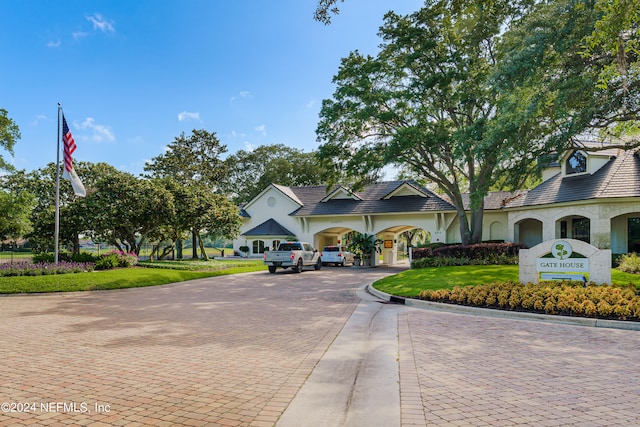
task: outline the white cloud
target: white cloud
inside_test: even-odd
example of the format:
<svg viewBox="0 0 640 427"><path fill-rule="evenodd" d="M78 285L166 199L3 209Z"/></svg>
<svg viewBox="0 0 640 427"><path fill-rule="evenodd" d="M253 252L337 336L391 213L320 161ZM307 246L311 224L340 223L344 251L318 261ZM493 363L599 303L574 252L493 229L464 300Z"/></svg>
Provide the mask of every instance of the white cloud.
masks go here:
<svg viewBox="0 0 640 427"><path fill-rule="evenodd" d="M199 112L190 112L184 111L178 114L178 120L181 121L189 119L197 120L199 121L200 120L200 116Z"/></svg>
<svg viewBox="0 0 640 427"><path fill-rule="evenodd" d="M115 32L115 29L112 23L106 19L99 13L95 13L90 16L86 16L86 19L92 23L94 30L99 30L103 32Z"/></svg>
<svg viewBox="0 0 640 427"><path fill-rule="evenodd" d="M266 127L263 123L263 125L258 126L254 128L255 130L255 131L259 132L262 136L266 136Z"/></svg>
<svg viewBox="0 0 640 427"><path fill-rule="evenodd" d="M37 126L43 121L49 121L48 117L45 115L39 114L41 115L37 115L36 117L31 123L32 126Z"/></svg>
<svg viewBox="0 0 640 427"><path fill-rule="evenodd" d="M54 40L56 41L50 41L45 45L48 47L52 48L56 48L60 46L61 45L61 41L58 39Z"/></svg>
<svg viewBox="0 0 640 427"><path fill-rule="evenodd" d="M250 98L252 97L250 92L248 91L240 91L238 96L234 96L230 98L230 102L233 102L239 99L239 98L246 99Z"/></svg>
<svg viewBox="0 0 640 427"><path fill-rule="evenodd" d="M83 122L79 124L74 121L74 126L81 130L91 131L91 135L87 136L86 139L96 142L115 142L115 137L112 132L110 127L103 125L97 124L92 117L87 117Z"/></svg>
<svg viewBox="0 0 640 427"><path fill-rule="evenodd" d="M310 101L306 103L306 107L307 109L311 109L316 103L316 101L314 100L310 100Z"/></svg>
<svg viewBox="0 0 640 427"><path fill-rule="evenodd" d="M77 31L72 34L72 37L77 40L83 38L87 36L88 34L87 32Z"/></svg>
<svg viewBox="0 0 640 427"><path fill-rule="evenodd" d="M256 147L254 145L247 141L244 142L245 151L249 151L250 152L254 151Z"/></svg>

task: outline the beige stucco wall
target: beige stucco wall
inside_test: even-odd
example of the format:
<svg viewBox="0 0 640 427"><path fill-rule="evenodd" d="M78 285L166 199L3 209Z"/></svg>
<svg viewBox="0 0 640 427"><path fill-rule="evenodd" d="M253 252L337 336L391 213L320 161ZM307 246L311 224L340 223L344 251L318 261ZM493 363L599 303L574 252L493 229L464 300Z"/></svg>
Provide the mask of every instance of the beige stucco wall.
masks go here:
<svg viewBox="0 0 640 427"><path fill-rule="evenodd" d="M559 232L558 221L571 216L581 216L590 219L590 238L591 244L601 249L612 249L612 234L614 237L615 247L614 253L626 252L626 247L623 251L621 239L626 240L622 227L626 227L623 218L627 218L633 214L640 214L640 200L631 198L629 199L614 199L608 200L604 199L583 201L558 205L547 205L519 210L512 210L508 212L508 241L516 241L515 231L517 223L526 219L536 219L542 222L542 241L552 240L560 237Z"/></svg>
<svg viewBox="0 0 640 427"><path fill-rule="evenodd" d="M288 215L300 206L294 201L273 187L269 187L262 196L253 200L249 205L245 206L245 210L251 217L243 219L243 224L240 229L240 237L234 241L234 250L237 251L239 247L245 245L251 248L253 240L244 238L241 234L255 227L272 218L293 233L298 233L300 228L298 221Z"/></svg>
<svg viewBox="0 0 640 427"><path fill-rule="evenodd" d="M485 211L483 218L483 231L482 240L508 240L509 235L507 227L508 227L508 214L503 211ZM460 222L457 217L457 215L455 215L446 232L446 243L457 243L461 242L460 229Z"/></svg>

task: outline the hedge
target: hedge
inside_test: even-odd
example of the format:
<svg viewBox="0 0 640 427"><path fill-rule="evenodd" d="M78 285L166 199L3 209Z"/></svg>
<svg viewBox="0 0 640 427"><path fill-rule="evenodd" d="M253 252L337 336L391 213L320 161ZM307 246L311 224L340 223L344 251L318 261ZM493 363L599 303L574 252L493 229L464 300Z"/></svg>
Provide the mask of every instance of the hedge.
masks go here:
<svg viewBox="0 0 640 427"><path fill-rule="evenodd" d="M640 299L634 286L598 285L592 283L587 286L581 283L564 282L556 283L546 282L542 284L523 284L512 282L462 287L457 286L452 289L426 290L420 293L420 299L432 301L501 309L523 311L571 316L580 316L640 321Z"/></svg>
<svg viewBox="0 0 640 427"><path fill-rule="evenodd" d="M413 250L413 257L412 268L422 268L444 266L464 265L495 264L513 264L517 263L519 250L525 247L523 244L506 242L498 243L493 242L470 245L448 245L438 244L423 248L417 248Z"/></svg>

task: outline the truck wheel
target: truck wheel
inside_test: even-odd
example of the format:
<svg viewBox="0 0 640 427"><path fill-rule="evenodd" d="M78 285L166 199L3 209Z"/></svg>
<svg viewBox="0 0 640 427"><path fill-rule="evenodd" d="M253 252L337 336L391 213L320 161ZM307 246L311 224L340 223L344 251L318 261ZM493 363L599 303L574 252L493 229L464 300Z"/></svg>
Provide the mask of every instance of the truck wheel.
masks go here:
<svg viewBox="0 0 640 427"><path fill-rule="evenodd" d="M297 266L295 270L296 273L302 273L303 269L303 261L301 257L298 261Z"/></svg>
<svg viewBox="0 0 640 427"><path fill-rule="evenodd" d="M273 274L274 273L276 272L276 267L274 266L268 266L269 273Z"/></svg>
<svg viewBox="0 0 640 427"><path fill-rule="evenodd" d="M340 264L341 267L345 267L346 261L346 260L347 259L343 258Z"/></svg>
<svg viewBox="0 0 640 427"><path fill-rule="evenodd" d="M314 266L314 270L316 270L316 271L321 269L322 265L321 259L318 259L317 263Z"/></svg>

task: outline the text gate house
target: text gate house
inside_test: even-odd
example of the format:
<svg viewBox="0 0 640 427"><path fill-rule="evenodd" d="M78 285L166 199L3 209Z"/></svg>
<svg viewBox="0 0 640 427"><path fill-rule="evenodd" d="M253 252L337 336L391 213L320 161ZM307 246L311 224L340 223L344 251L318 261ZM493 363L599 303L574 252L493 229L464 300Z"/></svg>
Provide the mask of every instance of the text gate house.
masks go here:
<svg viewBox="0 0 640 427"><path fill-rule="evenodd" d="M562 239L543 242L530 249L521 249L519 253L519 263L520 283L537 283L541 280L559 280L588 281L600 284L611 284L611 250L602 250L583 241L572 239Z"/></svg>

